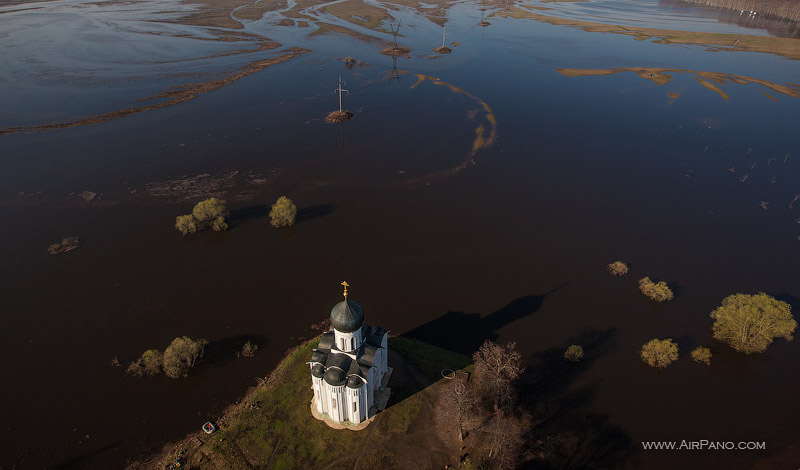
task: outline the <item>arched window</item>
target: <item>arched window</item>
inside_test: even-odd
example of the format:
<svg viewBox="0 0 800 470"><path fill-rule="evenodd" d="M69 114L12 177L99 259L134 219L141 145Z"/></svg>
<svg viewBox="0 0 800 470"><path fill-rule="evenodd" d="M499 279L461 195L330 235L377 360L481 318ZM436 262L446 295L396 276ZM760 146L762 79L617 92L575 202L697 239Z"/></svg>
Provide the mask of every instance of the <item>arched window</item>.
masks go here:
<svg viewBox="0 0 800 470"><path fill-rule="evenodd" d="M345 349L345 340L342 336L342 338L340 338L341 350L344 351Z"/></svg>
<svg viewBox="0 0 800 470"><path fill-rule="evenodd" d="M355 342L354 337L351 337L351 348L349 349L354 350L355 348Z"/></svg>

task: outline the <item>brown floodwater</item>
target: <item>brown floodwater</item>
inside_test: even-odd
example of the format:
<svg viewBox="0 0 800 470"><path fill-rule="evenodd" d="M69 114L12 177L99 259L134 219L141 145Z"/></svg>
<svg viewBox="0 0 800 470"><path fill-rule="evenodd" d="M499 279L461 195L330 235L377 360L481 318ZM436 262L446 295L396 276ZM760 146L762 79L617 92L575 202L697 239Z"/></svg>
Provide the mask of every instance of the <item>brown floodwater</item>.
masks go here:
<svg viewBox="0 0 800 470"><path fill-rule="evenodd" d="M248 76L183 104L90 126L0 136L0 243L1 355L6 375L2 389L1 468L122 468L127 461L197 429L269 372L287 349L315 333L308 327L328 315L346 279L369 322L469 354L485 339L517 342L528 370L521 384L521 402L537 416L539 435L574 434L584 443L575 454L554 459L554 468L781 468L800 459L798 343L778 340L763 355L745 356L712 339L710 313L727 294L763 291L791 303L796 318L800 307L800 201L789 207L800 188L800 136L795 130L800 100L756 84L718 83L729 99L701 86L690 73L677 73L664 86L632 74L567 77L556 70L646 67L720 72L784 84L798 83L799 63L766 54L709 52L702 47L659 44L530 21L491 17L492 26L483 30L477 5L457 5L448 12L448 40L461 42L446 58L428 58L441 42L441 28L410 9L393 12L408 28L401 42L413 49L410 57L394 59L379 54L382 46L339 35L309 38L290 28L255 22L246 27L314 52ZM184 379L125 377L123 368L148 348L163 348L180 335L210 340L207 357ZM8 126L108 111L109 103L89 87L54 101L47 112L24 114L25 99L15 96L1 116ZM228 199L231 229L183 237L173 227L175 216L189 212L202 193ZM765 451L645 451L641 441L765 441ZM651 370L637 357L640 346L653 338L674 338L682 357L666 370ZM268 207L281 194L294 199L300 211L297 225L277 230L268 225ZM638 292L636 281L645 276L669 282L677 296L667 304L652 304ZM350 92L343 100L354 117L340 127L323 121L339 105L334 90L340 74ZM587 356L580 366L566 369L559 355L573 342L583 343ZM47 246L69 236L80 236L82 247L59 255L48 255ZM712 348L712 365L693 364L687 353L698 344ZM611 277L605 265L619 259L632 266L627 277ZM234 357L247 339L261 346L254 358ZM371 64L348 69L338 57L351 56ZM150 97L159 80L128 93ZM227 58L226 70L237 70L240 59ZM14 82L21 94L34 85Z"/></svg>

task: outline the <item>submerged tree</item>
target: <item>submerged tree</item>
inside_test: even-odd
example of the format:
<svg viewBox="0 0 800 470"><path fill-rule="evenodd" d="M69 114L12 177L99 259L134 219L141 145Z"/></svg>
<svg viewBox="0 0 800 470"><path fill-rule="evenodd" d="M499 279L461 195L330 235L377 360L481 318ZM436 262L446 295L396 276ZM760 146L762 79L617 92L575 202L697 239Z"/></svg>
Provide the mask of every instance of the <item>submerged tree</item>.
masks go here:
<svg viewBox="0 0 800 470"><path fill-rule="evenodd" d="M706 365L710 365L712 355L709 348L701 346L696 347L691 353L691 358L696 362L702 362L706 364Z"/></svg>
<svg viewBox="0 0 800 470"><path fill-rule="evenodd" d="M269 214L271 220L270 224L274 227L290 226L294 225L296 219L297 209L294 203L288 198L284 196L280 196L277 200L271 207L271 210Z"/></svg>
<svg viewBox="0 0 800 470"><path fill-rule="evenodd" d="M564 355L565 360L574 362L578 362L582 359L584 355L584 351L582 346L573 344L568 347L565 352Z"/></svg>
<svg viewBox="0 0 800 470"><path fill-rule="evenodd" d="M183 235L194 233L199 230L204 230L210 228L216 231L222 231L227 230L228 226L226 220L229 215L226 206L226 201L214 197L198 202L193 209L192 214L187 215L183 215L176 217L175 228L179 230Z"/></svg>
<svg viewBox="0 0 800 470"><path fill-rule="evenodd" d="M627 264L621 261L616 261L608 264L607 268L612 275L617 276L623 276L628 273L629 269Z"/></svg>
<svg viewBox="0 0 800 470"><path fill-rule="evenodd" d="M475 367L475 375L478 386L481 392L493 405L495 412L502 406L512 404L515 396L514 390L512 385L514 380L520 376L524 370L521 364L521 355L516 348L516 343L510 342L505 346L501 346L487 339L473 356Z"/></svg>
<svg viewBox="0 0 800 470"><path fill-rule="evenodd" d="M668 285L663 281L656 283L652 282L649 277L645 277L639 280L639 288L642 293L652 300L659 302L671 300L674 298L674 294Z"/></svg>
<svg viewBox="0 0 800 470"><path fill-rule="evenodd" d="M670 339L658 340L660 339L654 339L642 346L640 353L642 360L651 367L662 368L666 367L678 358L678 346Z"/></svg>
<svg viewBox="0 0 800 470"><path fill-rule="evenodd" d="M258 345L254 344L249 339L243 346L240 352L239 351L239 355L245 357L253 357L258 350L259 349Z"/></svg>
<svg viewBox="0 0 800 470"><path fill-rule="evenodd" d="M136 361L133 361L126 370L126 375L131 375L136 377L140 377L146 374L152 376L156 375L161 372L163 354L157 349L146 350Z"/></svg>
<svg viewBox="0 0 800 470"><path fill-rule="evenodd" d="M721 306L714 310L710 315L715 321L713 328L713 335L715 339L726 342L735 349L748 354L765 351L775 338L783 338L789 341L793 339L792 333L797 328L797 321L793 318L790 305L762 292L754 295L750 295L738 293L727 297L723 300Z"/></svg>
<svg viewBox="0 0 800 470"><path fill-rule="evenodd" d="M203 339L193 340L185 335L174 339L164 352L163 357L163 368L166 375L172 378L186 377L190 368L194 367L195 363L198 358L202 357L207 340Z"/></svg>

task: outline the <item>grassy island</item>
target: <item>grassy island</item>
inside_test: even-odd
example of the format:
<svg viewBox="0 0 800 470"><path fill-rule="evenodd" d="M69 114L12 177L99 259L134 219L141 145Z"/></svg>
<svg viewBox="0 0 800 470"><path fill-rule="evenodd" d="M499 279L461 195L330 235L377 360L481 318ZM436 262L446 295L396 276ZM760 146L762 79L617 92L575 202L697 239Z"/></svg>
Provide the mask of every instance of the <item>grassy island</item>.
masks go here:
<svg viewBox="0 0 800 470"><path fill-rule="evenodd" d="M333 464L330 468L391 468L410 464L428 468L458 463L459 448L451 449L438 438L432 417L437 394L442 382L442 369L460 370L471 366L471 358L454 353L405 337L389 338L389 363L395 369L390 384L392 394L386 410L378 414L373 422L361 431L335 430L312 417L310 410L312 395L309 367L306 363L320 339L314 339L291 350L266 380L249 391L240 402L228 408L216 424L220 430L209 436L198 430L179 442L166 445L161 453L146 460L132 463L128 469L167 468L180 455L182 467L205 469L231 469L267 468L271 469L320 468Z"/></svg>

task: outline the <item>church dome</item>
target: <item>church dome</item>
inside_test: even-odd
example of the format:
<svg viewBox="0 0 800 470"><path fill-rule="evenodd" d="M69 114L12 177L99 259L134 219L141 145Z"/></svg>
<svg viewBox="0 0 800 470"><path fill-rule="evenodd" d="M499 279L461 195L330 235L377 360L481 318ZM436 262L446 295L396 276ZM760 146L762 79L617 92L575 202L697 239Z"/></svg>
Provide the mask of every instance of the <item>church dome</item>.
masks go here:
<svg viewBox="0 0 800 470"><path fill-rule="evenodd" d="M325 371L325 367L321 364L318 363L313 366L311 371L313 376L318 378L322 378L324 375Z"/></svg>
<svg viewBox="0 0 800 470"><path fill-rule="evenodd" d="M358 330L363 325L364 315L361 306L354 302L349 300L343 300L334 306L331 312L331 320L333 328L341 332L350 333Z"/></svg>
<svg viewBox="0 0 800 470"><path fill-rule="evenodd" d="M347 386L348 388L357 389L361 387L364 382L363 381L359 376L354 374L350 376L347 382Z"/></svg>
<svg viewBox="0 0 800 470"><path fill-rule="evenodd" d="M324 375L324 380L330 385L335 386L339 386L344 385L346 380L346 376L345 372L337 367L329 367Z"/></svg>

